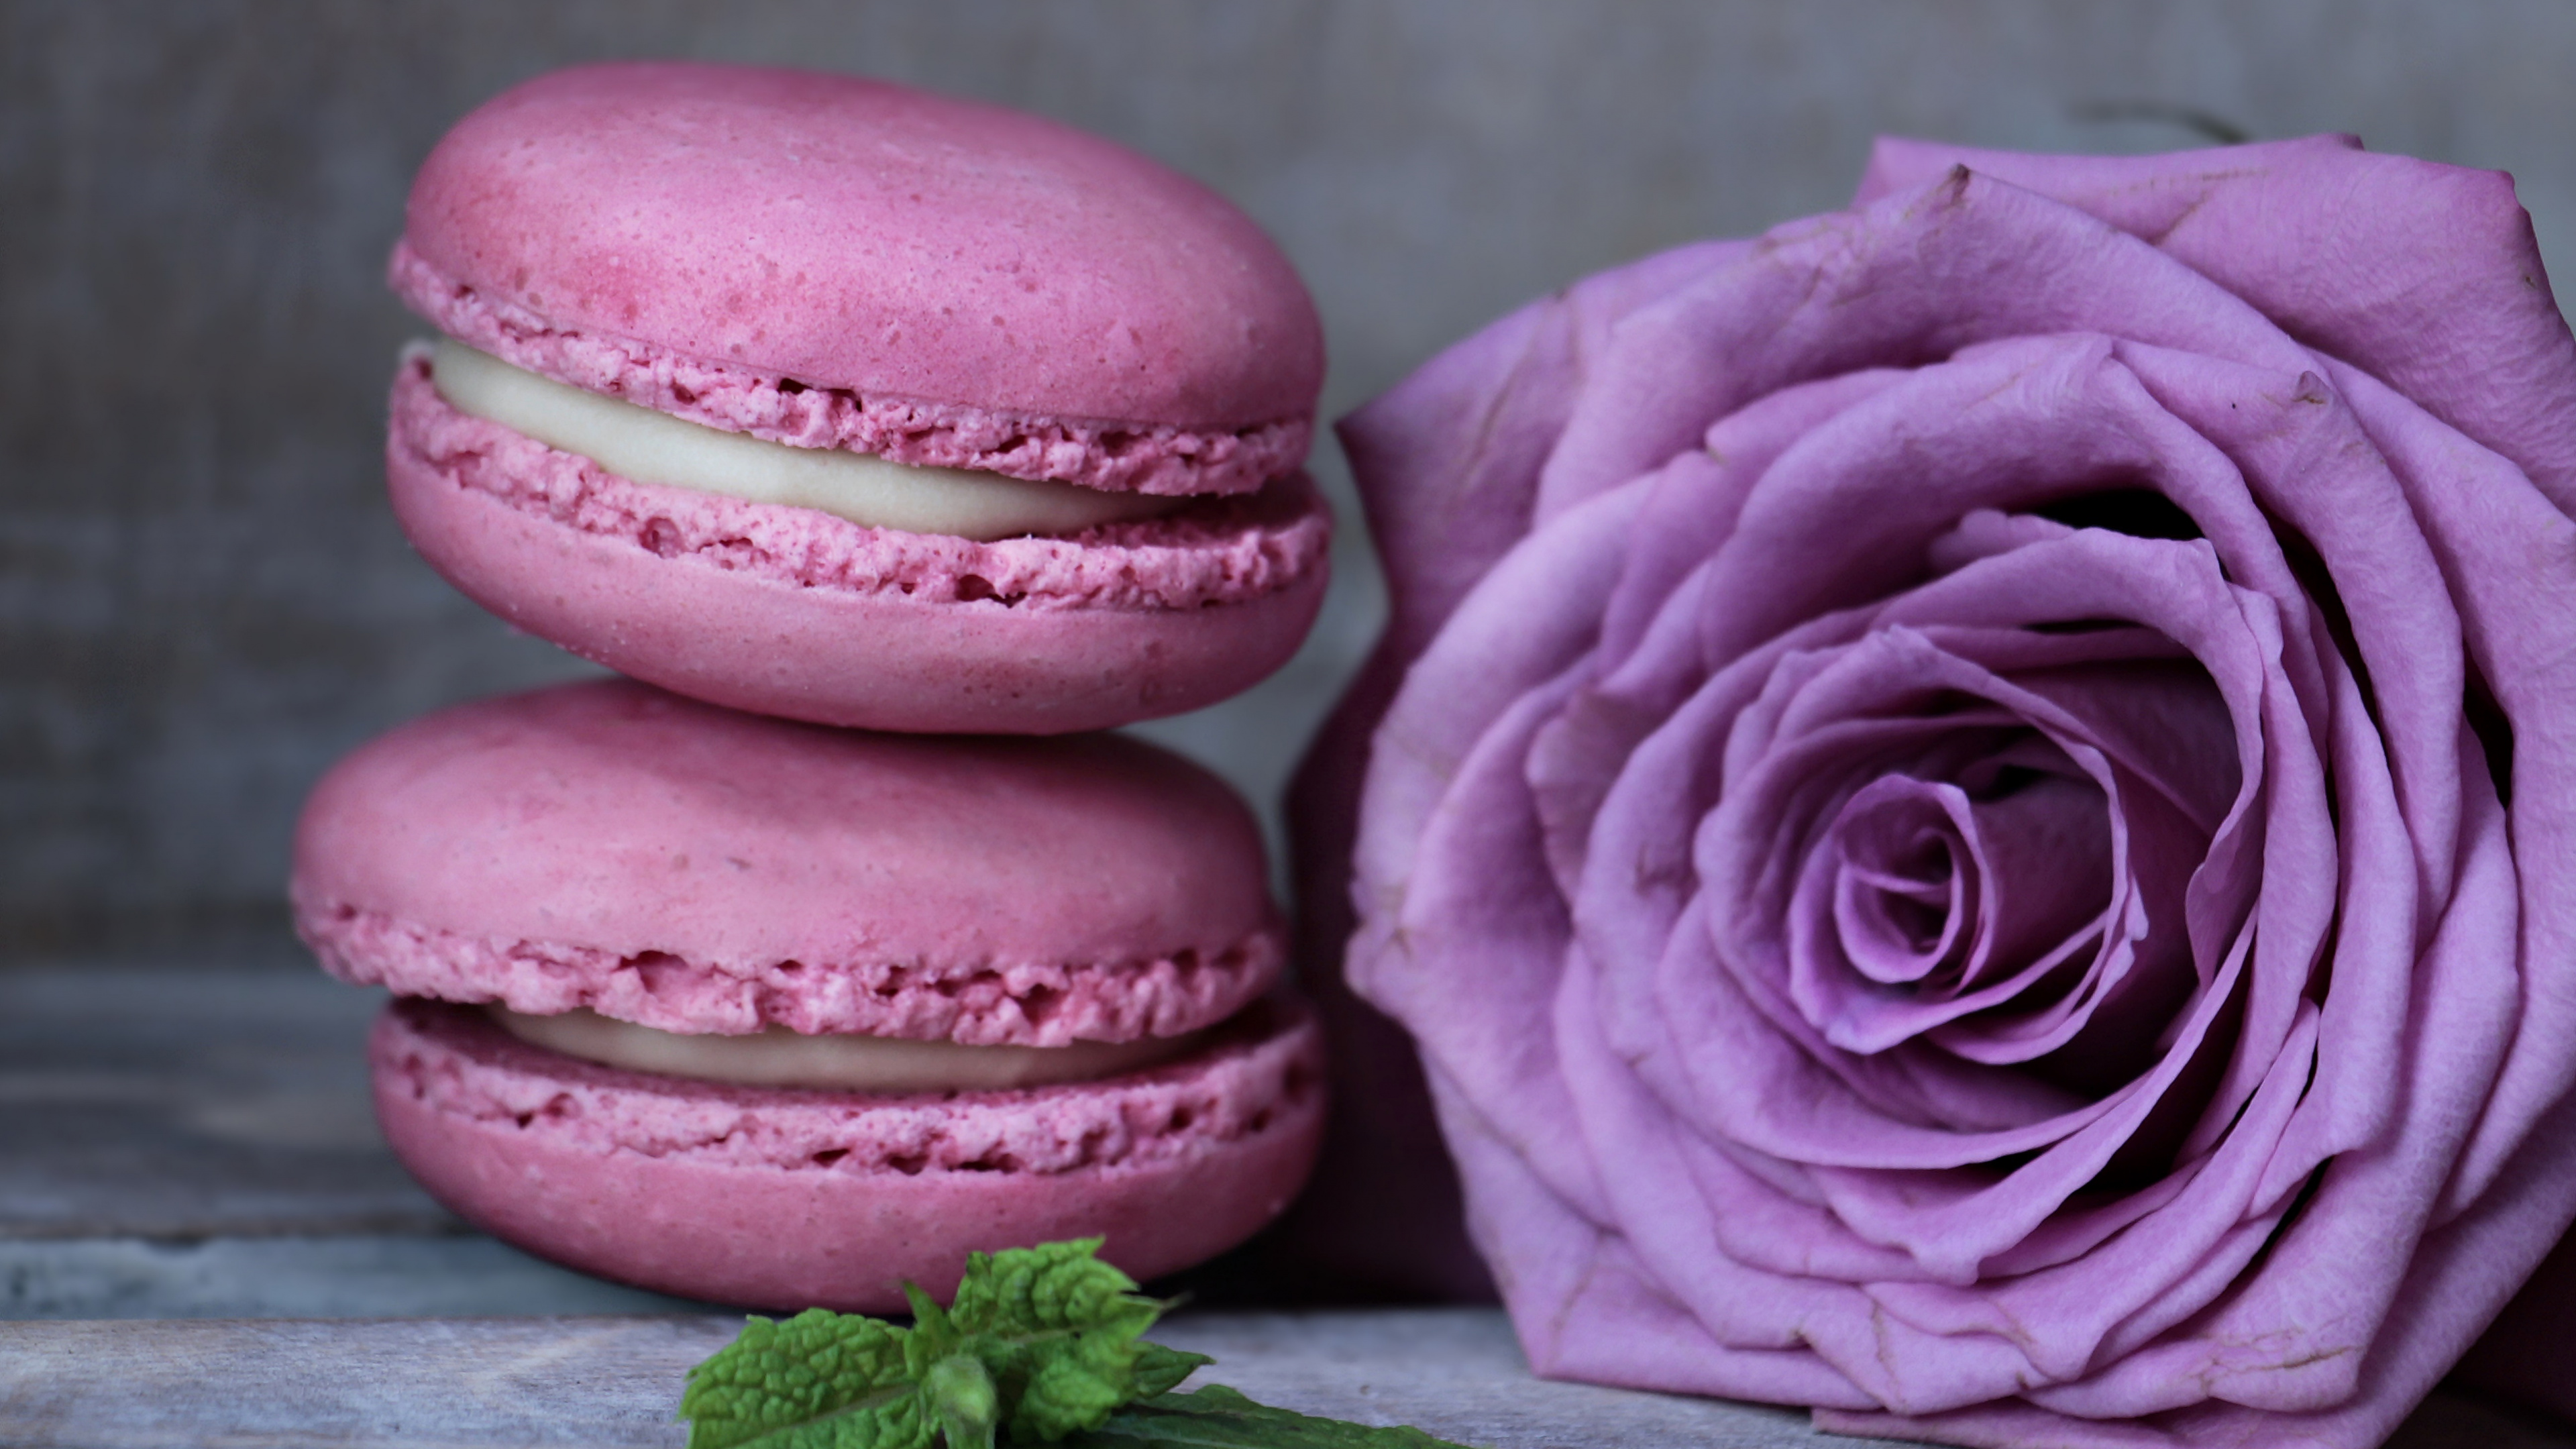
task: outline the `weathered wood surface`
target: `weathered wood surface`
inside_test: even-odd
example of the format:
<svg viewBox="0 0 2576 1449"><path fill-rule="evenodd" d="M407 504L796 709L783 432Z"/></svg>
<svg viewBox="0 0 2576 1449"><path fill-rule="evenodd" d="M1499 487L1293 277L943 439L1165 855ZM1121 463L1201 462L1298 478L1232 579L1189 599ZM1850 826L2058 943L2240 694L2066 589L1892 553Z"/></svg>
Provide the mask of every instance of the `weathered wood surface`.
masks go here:
<svg viewBox="0 0 2576 1449"><path fill-rule="evenodd" d="M197 966L141 967L100 965L0 970L0 1239L127 1237L158 1240L386 1233L438 1236L464 1227L421 1193L384 1147L369 1106L363 1041L382 994L338 985L308 966L221 970Z"/></svg>
<svg viewBox="0 0 2576 1449"><path fill-rule="evenodd" d="M686 1370L731 1337L738 1319L698 1316L650 1318L0 1324L0 1443L31 1449L145 1449L210 1443L240 1449L333 1444L410 1449L498 1446L680 1446L686 1433L672 1418ZM1446 1438L1500 1449L1651 1444L1736 1449L1862 1444L1808 1430L1801 1416L1776 1410L1540 1381L1528 1376L1498 1314L1480 1309L1179 1318L1156 1336L1221 1359L1203 1378L1233 1384L1263 1401L1370 1423L1411 1422Z"/></svg>
<svg viewBox="0 0 2576 1449"><path fill-rule="evenodd" d="M738 1319L698 1316L355 1321L56 1322L0 1324L0 1442L21 1449L159 1449L212 1444L231 1449L299 1449L326 1444L375 1449L497 1449L501 1446L681 1446L687 1434L672 1416L687 1368L730 1339ZM1747 1449L1831 1449L1868 1442L1814 1432L1792 1411L1540 1381L1528 1375L1498 1312L1462 1310L1180 1316L1156 1336L1220 1359L1201 1379L1230 1383L1266 1402L1369 1423L1412 1423L1444 1438L1494 1449L1588 1449L1638 1445ZM2394 1449L2558 1449L2570 1441L2479 1405L2443 1398L2418 1415Z"/></svg>
<svg viewBox="0 0 2576 1449"><path fill-rule="evenodd" d="M701 1311L710 1307L602 1281L545 1263L480 1234L429 1237L384 1234L311 1237L216 1238L194 1243L125 1239L0 1242L0 1319L199 1318L357 1318L659 1313Z"/></svg>
<svg viewBox="0 0 2576 1449"><path fill-rule="evenodd" d="M363 1039L383 995L339 985L307 966L153 968L105 964L0 971L0 1318L445 1316L670 1312L696 1306L594 1280L530 1258L475 1232L427 1198L386 1149L369 1106Z"/></svg>
<svg viewBox="0 0 2576 1449"><path fill-rule="evenodd" d="M1849 1445L1868 1442L1812 1432L1801 1412L1545 1381L1532 1376L1499 1310L1449 1309L1180 1316L1157 1328L1154 1337L1173 1346L1212 1355L1219 1361L1192 1381L1228 1383L1259 1400L1311 1413L1375 1424L1408 1423L1458 1443L1513 1449L1529 1446L1702 1445L1738 1449Z"/></svg>
<svg viewBox="0 0 2576 1449"><path fill-rule="evenodd" d="M235 1449L271 1446L640 1446L681 1445L686 1431L672 1419L685 1370L727 1340L736 1324L712 1317L411 1320L354 1322L225 1320L27 1323L0 1325L0 1444L114 1449L213 1444Z"/></svg>

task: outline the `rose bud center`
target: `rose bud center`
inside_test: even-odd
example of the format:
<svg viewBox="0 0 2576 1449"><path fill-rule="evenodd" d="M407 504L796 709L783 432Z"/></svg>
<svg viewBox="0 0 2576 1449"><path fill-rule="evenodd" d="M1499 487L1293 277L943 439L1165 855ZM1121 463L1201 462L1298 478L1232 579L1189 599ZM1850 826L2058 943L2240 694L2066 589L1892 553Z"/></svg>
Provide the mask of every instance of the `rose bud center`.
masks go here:
<svg viewBox="0 0 2576 1449"><path fill-rule="evenodd" d="M1873 778L1845 799L1819 843L1829 900L1800 960L1800 1009L1837 1047L1865 1053L1885 1050L1940 1024L1985 1011L2022 1010L2074 987L2099 947L2116 889L2111 810L2102 790L2051 744L2026 736L2008 749L1932 779L1896 771Z"/></svg>

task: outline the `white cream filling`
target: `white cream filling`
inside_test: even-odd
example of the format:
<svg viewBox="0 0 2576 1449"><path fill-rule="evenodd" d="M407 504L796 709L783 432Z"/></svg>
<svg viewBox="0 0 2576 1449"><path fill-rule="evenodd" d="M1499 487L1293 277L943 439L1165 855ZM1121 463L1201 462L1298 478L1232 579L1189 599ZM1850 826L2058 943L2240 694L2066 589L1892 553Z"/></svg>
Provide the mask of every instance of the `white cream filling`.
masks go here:
<svg viewBox="0 0 2576 1449"><path fill-rule="evenodd" d="M496 423L638 482L682 488L758 502L816 509L867 526L988 541L1031 534L1066 535L1106 522L1156 515L1186 500L1011 478L978 471L901 464L851 450L797 447L714 428L544 378L445 337L432 354L432 382L441 396L461 412Z"/></svg>
<svg viewBox="0 0 2576 1449"><path fill-rule="evenodd" d="M1063 1047L988 1046L852 1035L801 1035L776 1026L748 1035L679 1034L612 1019L581 1009L555 1015L527 1015L493 1004L485 1009L506 1030L523 1041L583 1060L638 1071L750 1086L811 1088L875 1094L1008 1090L1109 1077L1155 1065L1195 1048L1201 1033L1115 1043L1079 1042Z"/></svg>

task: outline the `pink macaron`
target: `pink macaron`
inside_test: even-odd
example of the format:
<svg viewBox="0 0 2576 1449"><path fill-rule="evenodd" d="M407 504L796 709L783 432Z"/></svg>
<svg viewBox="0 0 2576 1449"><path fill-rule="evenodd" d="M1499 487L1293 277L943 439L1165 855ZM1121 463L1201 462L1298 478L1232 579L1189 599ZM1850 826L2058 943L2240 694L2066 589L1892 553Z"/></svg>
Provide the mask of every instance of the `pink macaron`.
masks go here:
<svg viewBox="0 0 2576 1449"><path fill-rule="evenodd" d="M384 735L334 767L305 807L290 892L299 931L334 975L396 993L371 1042L377 1111L394 1150L435 1197L469 1220L535 1253L599 1275L695 1298L771 1308L898 1309L904 1279L944 1292L971 1251L1101 1234L1106 1257L1141 1279L1200 1262L1247 1237L1287 1203L1311 1163L1321 1125L1319 1038L1307 1010L1274 988L1284 952L1255 825L1225 785L1176 757L1117 735L1010 740L877 735L746 716L617 679L456 706Z"/></svg>
<svg viewBox="0 0 2576 1449"><path fill-rule="evenodd" d="M1235 694L1285 661L1311 624L1325 585L1330 515L1302 473L1324 358L1313 305L1284 257L1250 220L1204 187L1108 142L1023 114L852 77L692 63L618 63L554 72L510 90L466 116L435 148L416 178L390 280L443 338L406 354L392 391L389 478L396 512L419 551L458 588L520 627L633 676L724 705L808 721L910 731L1062 733L1180 712Z"/></svg>

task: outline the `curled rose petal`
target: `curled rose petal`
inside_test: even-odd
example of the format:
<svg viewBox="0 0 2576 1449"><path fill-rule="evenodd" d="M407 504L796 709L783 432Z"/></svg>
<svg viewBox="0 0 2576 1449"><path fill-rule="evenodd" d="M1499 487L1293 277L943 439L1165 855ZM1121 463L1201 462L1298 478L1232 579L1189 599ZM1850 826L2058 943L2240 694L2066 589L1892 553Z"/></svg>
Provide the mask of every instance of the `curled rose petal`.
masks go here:
<svg viewBox="0 0 2576 1449"><path fill-rule="evenodd" d="M1639 263L1495 325L1343 425L1391 567L1395 623L1337 738L1374 727L1355 850L1350 982L1409 1029L1467 1191L1470 1226L1543 1373L1814 1406L1825 1427L1974 1444L2376 1444L2471 1344L2576 1218L2576 415L2576 355L2506 181L2318 139L2152 158L2031 158L1886 142L1852 210ZM2486 1382L2576 1410L2522 1355L2488 1355Z"/></svg>

